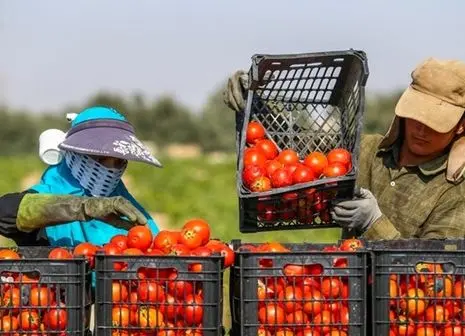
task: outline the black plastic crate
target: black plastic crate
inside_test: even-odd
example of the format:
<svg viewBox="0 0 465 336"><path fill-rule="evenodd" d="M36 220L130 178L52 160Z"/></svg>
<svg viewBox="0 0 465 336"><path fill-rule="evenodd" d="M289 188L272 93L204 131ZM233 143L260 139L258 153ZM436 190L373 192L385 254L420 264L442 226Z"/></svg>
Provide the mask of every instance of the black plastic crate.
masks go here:
<svg viewBox="0 0 465 336"><path fill-rule="evenodd" d="M359 143L361 137L365 95L365 86L368 76L367 58L363 51L348 50L343 51L286 55L253 55L252 66L249 72L250 86L245 112L236 114L238 163L237 186L240 205L240 232L249 232L293 229L324 228L336 226L331 220L327 209L306 198L306 193L313 191L327 191L335 198L349 198L353 196L359 156ZM246 130L250 121L258 121L264 126L267 138L272 140L280 151L287 149L294 149L302 160L313 151L319 151L327 154L331 149L342 147L352 154L352 168L346 175L333 178L322 178L309 182L273 189L263 192L252 192L246 186L242 178L244 165L243 154L246 147ZM306 216L291 215L280 207L284 194L298 192L299 208L294 211L309 212ZM274 216L260 216L264 208Z"/></svg>
<svg viewBox="0 0 465 336"><path fill-rule="evenodd" d="M277 331L290 330L294 335L309 329L321 332L317 335L327 335L330 331L337 330L341 336L365 336L366 332L366 272L368 253L364 250L349 252L331 251L330 244L281 244L292 252L254 252L243 250L248 246L257 246L261 244L233 242L236 253L235 265L231 268L230 279L230 308L232 316L232 326L231 335L282 335ZM275 314L265 306L275 310Z"/></svg>
<svg viewBox="0 0 465 336"><path fill-rule="evenodd" d="M371 242L369 246L373 254L372 262L373 292L373 321L374 335L383 336L389 336L393 334L418 335L461 335L460 331L465 329L465 245L464 240L428 240L413 239L405 240Z"/></svg>
<svg viewBox="0 0 465 336"><path fill-rule="evenodd" d="M9 250L20 255L21 259L0 259L0 335L35 335L39 334L60 336L67 335L89 335L90 306L91 302L90 269L84 257L75 257L71 259L49 259L48 256L53 247L21 247L20 248L0 249L0 255L5 258L4 251Z"/></svg>
<svg viewBox="0 0 465 336"><path fill-rule="evenodd" d="M96 256L96 332L98 336L124 335L128 332L139 332L159 335L188 334L193 336L210 335L224 335L224 330L222 325L223 299L223 259L219 254L206 257L188 256L127 256L104 255L99 251Z"/></svg>

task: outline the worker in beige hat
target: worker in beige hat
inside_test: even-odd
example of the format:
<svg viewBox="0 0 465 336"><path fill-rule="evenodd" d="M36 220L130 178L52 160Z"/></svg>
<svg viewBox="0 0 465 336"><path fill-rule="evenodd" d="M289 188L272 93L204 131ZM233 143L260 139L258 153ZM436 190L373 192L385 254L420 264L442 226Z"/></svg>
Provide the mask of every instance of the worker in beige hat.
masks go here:
<svg viewBox="0 0 465 336"><path fill-rule="evenodd" d="M332 210L333 219L343 228L343 237L360 236L369 240L411 238L448 238L465 237L465 157L465 62L430 58L420 64L412 73L412 81L399 100L395 109L395 116L386 135L362 135L357 185L361 187L354 199L336 203ZM230 78L224 95L226 105L238 112L243 111L245 104L245 90L247 86L247 74L243 71L238 71Z"/></svg>

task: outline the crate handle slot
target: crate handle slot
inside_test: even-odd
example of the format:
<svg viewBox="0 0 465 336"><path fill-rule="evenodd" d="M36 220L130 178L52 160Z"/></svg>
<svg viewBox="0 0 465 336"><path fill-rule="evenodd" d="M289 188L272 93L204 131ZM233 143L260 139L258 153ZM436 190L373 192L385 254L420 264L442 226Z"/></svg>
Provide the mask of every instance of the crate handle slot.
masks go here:
<svg viewBox="0 0 465 336"><path fill-rule="evenodd" d="M5 283L14 282L17 284L21 283L22 284L26 284L37 283L40 281L41 275L39 271L35 270L22 270L20 271L4 271L0 272L0 283Z"/></svg>
<svg viewBox="0 0 465 336"><path fill-rule="evenodd" d="M415 272L419 274L428 274L435 275L448 274L452 274L456 272L456 264L451 261L444 262L434 261L420 261L415 264Z"/></svg>
<svg viewBox="0 0 465 336"><path fill-rule="evenodd" d="M294 264L290 263L285 265L284 264L282 271L285 276L290 277L316 276L321 275L324 273L324 268L322 264L318 263L305 264L299 263L301 264Z"/></svg>
<svg viewBox="0 0 465 336"><path fill-rule="evenodd" d="M168 267L170 268L162 267L164 268L148 267L142 266L137 269L137 275L138 279L142 280L149 279L174 280L177 279L178 275L178 270L174 267Z"/></svg>

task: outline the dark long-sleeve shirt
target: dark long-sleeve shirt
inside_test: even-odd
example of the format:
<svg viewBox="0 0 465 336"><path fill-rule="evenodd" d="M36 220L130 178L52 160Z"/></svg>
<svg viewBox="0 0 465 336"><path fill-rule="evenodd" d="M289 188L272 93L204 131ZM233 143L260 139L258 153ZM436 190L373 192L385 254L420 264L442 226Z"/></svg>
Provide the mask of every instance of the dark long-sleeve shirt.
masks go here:
<svg viewBox="0 0 465 336"><path fill-rule="evenodd" d="M24 196L29 193L35 193L35 191L27 190L27 191L15 193L10 193L0 196L0 248L1 246L2 236L12 239L19 246L41 246L48 245L46 240L38 238L39 230L37 230L27 233L19 231L16 226L16 220L20 204Z"/></svg>

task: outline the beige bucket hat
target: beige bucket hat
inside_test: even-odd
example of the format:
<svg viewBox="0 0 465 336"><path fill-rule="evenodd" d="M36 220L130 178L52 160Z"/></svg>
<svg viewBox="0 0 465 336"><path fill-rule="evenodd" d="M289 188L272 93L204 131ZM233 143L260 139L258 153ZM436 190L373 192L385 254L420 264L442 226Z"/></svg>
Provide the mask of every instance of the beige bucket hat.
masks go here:
<svg viewBox="0 0 465 336"><path fill-rule="evenodd" d="M381 142L380 147L386 147L391 145L395 142L399 135L400 118L410 118L420 122L440 133L446 133L452 130L459 122L465 111L465 63L457 60L441 60L434 58L428 58L411 73L412 81L409 87L404 91L395 108L395 116L388 131ZM447 179L453 182L460 182L465 171L465 138L461 137L453 145L448 160Z"/></svg>

